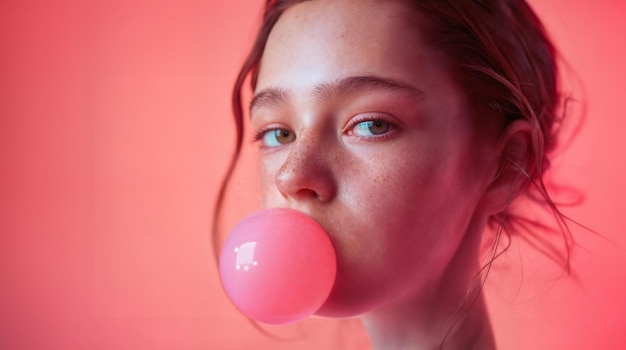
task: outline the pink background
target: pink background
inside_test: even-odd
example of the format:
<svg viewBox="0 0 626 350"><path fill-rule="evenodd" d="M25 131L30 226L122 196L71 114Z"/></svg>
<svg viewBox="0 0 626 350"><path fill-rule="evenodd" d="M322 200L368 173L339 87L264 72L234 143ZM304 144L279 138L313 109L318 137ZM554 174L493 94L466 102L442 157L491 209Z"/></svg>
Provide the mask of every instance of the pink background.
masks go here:
<svg viewBox="0 0 626 350"><path fill-rule="evenodd" d="M357 320L339 321L315 318L298 325L269 329L275 334L297 339L277 342L256 330L231 306L220 287L210 241L210 215L216 190L225 168L233 142L229 105L229 89L257 26L262 1L135 1L30 1L0 2L0 349L367 349L368 344ZM623 85L626 81L626 0L532 0L585 89L574 90L574 96L587 98L587 122L557 163L559 180L587 192L584 204L563 211L604 235L604 239L579 229L574 230L581 247L571 258L576 278L561 277L551 264L520 245L515 245L491 275L487 291L498 342L502 349L617 349L626 347L626 212L625 152L626 98ZM246 161L233 190L229 213L227 226L243 214L256 209L251 161Z"/></svg>

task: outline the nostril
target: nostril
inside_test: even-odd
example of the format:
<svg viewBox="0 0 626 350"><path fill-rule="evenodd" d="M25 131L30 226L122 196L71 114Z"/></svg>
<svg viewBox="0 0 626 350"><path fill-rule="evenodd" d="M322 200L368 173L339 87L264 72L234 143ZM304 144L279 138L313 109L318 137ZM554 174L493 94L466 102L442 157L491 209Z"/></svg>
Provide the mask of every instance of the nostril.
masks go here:
<svg viewBox="0 0 626 350"><path fill-rule="evenodd" d="M302 197L307 198L307 197L312 198L321 199L319 195L316 191L309 189L306 189L299 191L302 192L301 195Z"/></svg>
<svg viewBox="0 0 626 350"><path fill-rule="evenodd" d="M328 172L315 171L315 169L305 169L295 172L292 171L276 175L275 182L277 188L284 198L296 200L309 200L314 199L325 202L330 200L334 196L335 190L335 184L332 178Z"/></svg>
<svg viewBox="0 0 626 350"><path fill-rule="evenodd" d="M306 189L306 188L295 191L296 192L289 193L285 191L280 189L280 186L279 189L283 197L287 199L289 198L298 199L296 200L316 199L323 200L323 199L319 194L319 193L311 189Z"/></svg>
<svg viewBox="0 0 626 350"><path fill-rule="evenodd" d="M328 154L322 152L306 145L302 145L303 147L298 148L296 143L292 152L275 174L275 185L284 198L294 200L308 200L315 199L325 202L331 200L335 193L335 184L332 172L331 165L327 158Z"/></svg>

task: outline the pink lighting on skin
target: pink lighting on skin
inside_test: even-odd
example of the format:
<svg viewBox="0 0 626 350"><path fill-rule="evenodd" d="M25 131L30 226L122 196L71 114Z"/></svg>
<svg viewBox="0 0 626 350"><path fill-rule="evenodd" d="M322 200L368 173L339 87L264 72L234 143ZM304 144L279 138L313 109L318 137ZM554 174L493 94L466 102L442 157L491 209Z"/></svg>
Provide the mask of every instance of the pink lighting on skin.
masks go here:
<svg viewBox="0 0 626 350"><path fill-rule="evenodd" d="M362 330L351 321L314 318L276 331L300 339L294 342L277 341L254 329L228 299L221 287L209 237L212 203L231 154L234 134L228 94L258 25L264 1L189 1L145 2L109 0L78 1L0 0L0 349L124 350L147 349L269 349L274 350L365 349ZM625 158L626 102L623 92L626 79L626 48L623 38L626 28L626 0L531 0L586 92L573 91L573 108L587 101L586 119L579 134L552 166L560 171L555 180L581 188L587 196L581 206L564 209L567 214L625 248L626 244L626 166ZM626 301L626 256L624 250L574 227L581 247L571 258L575 276L536 282L538 292L533 293L532 273L521 276L518 256L523 257L524 272L529 266L544 267L513 247L499 262L486 287L499 348L510 350L549 350L626 349ZM241 193L238 205L258 202L258 193ZM516 297L518 290L527 290L528 298ZM252 167L240 169L244 174L255 172Z"/></svg>

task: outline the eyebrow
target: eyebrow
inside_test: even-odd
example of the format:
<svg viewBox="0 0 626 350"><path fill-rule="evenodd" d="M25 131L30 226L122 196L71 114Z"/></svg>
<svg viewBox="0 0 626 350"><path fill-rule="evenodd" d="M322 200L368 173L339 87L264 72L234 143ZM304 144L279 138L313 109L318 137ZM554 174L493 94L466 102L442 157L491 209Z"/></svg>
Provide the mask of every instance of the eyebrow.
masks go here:
<svg viewBox="0 0 626 350"><path fill-rule="evenodd" d="M412 95L423 95L423 91L405 82L383 77L371 75L366 75L362 76L351 76L329 83L322 83L316 86L313 90L313 94L319 98L329 98L335 96L341 96L367 92L378 89L389 90ZM261 107L277 105L284 103L289 99L289 91L281 88L273 87L269 87L255 94L250 104L250 110Z"/></svg>

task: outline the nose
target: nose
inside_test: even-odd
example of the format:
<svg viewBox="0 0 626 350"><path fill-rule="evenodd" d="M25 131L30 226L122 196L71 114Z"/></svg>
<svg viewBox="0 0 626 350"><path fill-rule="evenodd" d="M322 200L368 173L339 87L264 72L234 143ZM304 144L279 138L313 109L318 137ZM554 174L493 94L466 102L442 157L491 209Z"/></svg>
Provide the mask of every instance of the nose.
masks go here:
<svg viewBox="0 0 626 350"><path fill-rule="evenodd" d="M335 161L335 156L315 142L300 139L295 141L287 157L275 176L275 183L282 196L289 200L300 201L316 200L326 203L332 201L336 195L337 188L332 169Z"/></svg>

